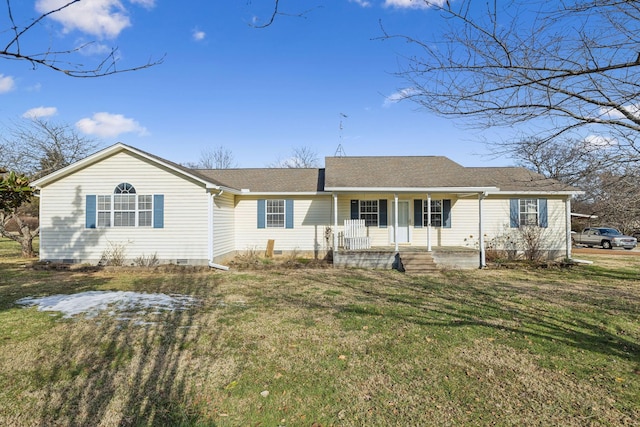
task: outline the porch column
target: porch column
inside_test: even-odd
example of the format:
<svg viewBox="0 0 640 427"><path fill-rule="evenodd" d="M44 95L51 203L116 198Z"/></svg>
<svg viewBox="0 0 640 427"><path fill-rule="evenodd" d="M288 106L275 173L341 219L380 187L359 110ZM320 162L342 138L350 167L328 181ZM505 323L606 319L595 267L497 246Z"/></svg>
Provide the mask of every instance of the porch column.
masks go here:
<svg viewBox="0 0 640 427"><path fill-rule="evenodd" d="M395 216L394 225L394 231L395 251L397 252L399 251L398 236L398 195L394 193L394 218Z"/></svg>
<svg viewBox="0 0 640 427"><path fill-rule="evenodd" d="M486 258L484 237L483 220L483 201L485 197L485 193L478 193L479 207L479 240L480 262L480 268L486 267Z"/></svg>
<svg viewBox="0 0 640 427"><path fill-rule="evenodd" d="M337 251L338 247L338 197L337 193L333 193L334 217L333 243L333 252Z"/></svg>
<svg viewBox="0 0 640 427"><path fill-rule="evenodd" d="M427 231L427 251L430 252L432 251L431 238L431 193L427 193L427 221L426 225Z"/></svg>
<svg viewBox="0 0 640 427"><path fill-rule="evenodd" d="M571 196L567 196L565 203L566 225L566 258L571 260L572 252L571 228Z"/></svg>

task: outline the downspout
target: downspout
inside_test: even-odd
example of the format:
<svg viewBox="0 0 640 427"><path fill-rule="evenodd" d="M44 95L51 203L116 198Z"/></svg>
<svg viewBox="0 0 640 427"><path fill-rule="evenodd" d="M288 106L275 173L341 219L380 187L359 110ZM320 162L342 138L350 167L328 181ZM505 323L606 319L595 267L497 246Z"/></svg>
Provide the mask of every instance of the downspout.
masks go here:
<svg viewBox="0 0 640 427"><path fill-rule="evenodd" d="M213 215L214 201L215 197L220 196L224 193L224 190L220 190L217 194L212 192L210 197L208 199L208 244L209 260L208 265L209 267L223 270L228 271L230 267L222 265L213 262L214 257L213 230Z"/></svg>
<svg viewBox="0 0 640 427"><path fill-rule="evenodd" d="M486 193L478 193L479 207L479 240L480 262L480 268L486 267L486 257L484 237L483 220L483 201L486 196Z"/></svg>
<svg viewBox="0 0 640 427"><path fill-rule="evenodd" d="M398 194L394 194L394 215L395 219L394 224L394 234L395 248L395 252L399 252L398 235L398 222L399 224L398 217Z"/></svg>
<svg viewBox="0 0 640 427"><path fill-rule="evenodd" d="M572 250L571 227L571 196L567 196L567 198L565 201L566 226L566 256L567 260L570 260L572 256Z"/></svg>

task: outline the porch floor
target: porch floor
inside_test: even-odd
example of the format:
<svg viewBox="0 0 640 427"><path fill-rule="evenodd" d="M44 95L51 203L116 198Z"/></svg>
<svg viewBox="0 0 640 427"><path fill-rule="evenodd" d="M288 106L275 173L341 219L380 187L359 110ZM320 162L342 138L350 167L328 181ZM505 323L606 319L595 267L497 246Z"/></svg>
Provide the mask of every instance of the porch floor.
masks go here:
<svg viewBox="0 0 640 427"><path fill-rule="evenodd" d="M476 248L443 246L433 247L429 252L426 246L406 246L400 245L397 252L394 245L388 246L377 246L366 249L351 250L339 249L334 255L333 263L335 267L349 267L379 269L396 269L419 273L433 271L443 268L465 269L480 268L479 252Z"/></svg>

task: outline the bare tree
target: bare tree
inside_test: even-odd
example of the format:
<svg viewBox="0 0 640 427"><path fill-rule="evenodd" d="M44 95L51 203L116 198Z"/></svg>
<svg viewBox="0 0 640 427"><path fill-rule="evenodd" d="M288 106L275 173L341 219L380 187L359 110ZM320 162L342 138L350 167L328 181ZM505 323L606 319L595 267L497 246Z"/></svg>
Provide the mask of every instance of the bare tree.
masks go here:
<svg viewBox="0 0 640 427"><path fill-rule="evenodd" d="M43 176L88 156L98 145L97 141L79 135L72 126L65 124L57 124L40 119L30 119L26 122L17 124L9 131L7 136L0 137L0 167L26 175L32 178Z"/></svg>
<svg viewBox="0 0 640 427"><path fill-rule="evenodd" d="M236 167L236 165L233 154L231 150L222 146L219 146L214 148L209 148L202 150L199 162L196 165L197 168L204 169L227 169Z"/></svg>
<svg viewBox="0 0 640 427"><path fill-rule="evenodd" d="M597 215L599 223L619 228L622 232L629 233L640 231L640 184L637 177L640 170L637 166L628 166L625 170L616 172L602 171L598 177L596 184L590 188L590 213Z"/></svg>
<svg viewBox="0 0 640 427"><path fill-rule="evenodd" d="M468 125L485 128L495 126L509 127L526 124L528 132L541 143L562 138L566 140L584 140L590 135L600 136L600 143L634 161L639 159L640 110L640 2L613 0L568 0L553 2L533 2L522 0L488 2L482 6L471 0L426 2L443 17L444 34L437 33L431 38L385 33L384 39L400 37L419 50L416 55L409 56L407 66L398 74L410 86L403 89L405 96L436 114L464 119ZM522 134L515 138L522 141Z"/></svg>
<svg viewBox="0 0 640 427"><path fill-rule="evenodd" d="M300 147L293 148L290 156L284 159L280 159L275 162L268 165L271 168L317 168L320 163L317 152L309 147L302 146Z"/></svg>
<svg viewBox="0 0 640 427"><path fill-rule="evenodd" d="M42 37L36 34L38 29L42 27L47 19L84 0L70 0L53 9L36 16L26 18L18 18L14 13L11 0L6 0L5 5L9 28L0 29L0 35L5 38L0 42L0 58L29 62L34 69L40 66L74 77L100 77L118 73L140 70L154 66L163 62L163 58L156 60L150 60L140 65L127 68L118 68L118 47L113 47L109 52L94 63L85 66L86 56L81 61L78 57L79 53L95 42L89 42L73 47L59 47L47 46L42 44Z"/></svg>

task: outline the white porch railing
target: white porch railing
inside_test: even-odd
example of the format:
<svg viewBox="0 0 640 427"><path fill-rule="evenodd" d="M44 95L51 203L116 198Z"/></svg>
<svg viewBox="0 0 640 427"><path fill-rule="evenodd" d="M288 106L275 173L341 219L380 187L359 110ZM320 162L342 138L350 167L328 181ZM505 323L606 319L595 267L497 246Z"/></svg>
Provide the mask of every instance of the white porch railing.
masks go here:
<svg viewBox="0 0 640 427"><path fill-rule="evenodd" d="M346 250L370 249L371 245L369 236L367 236L367 230L364 220L344 220L344 246Z"/></svg>

